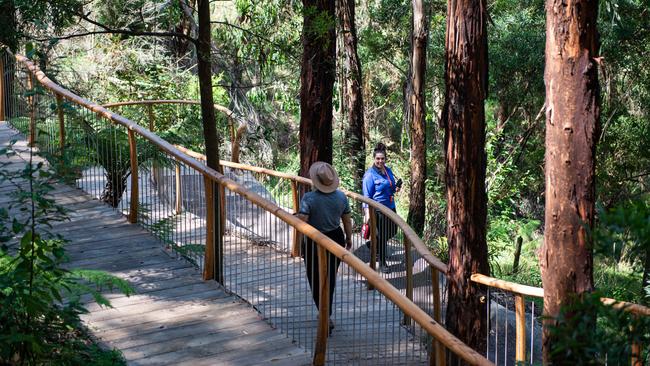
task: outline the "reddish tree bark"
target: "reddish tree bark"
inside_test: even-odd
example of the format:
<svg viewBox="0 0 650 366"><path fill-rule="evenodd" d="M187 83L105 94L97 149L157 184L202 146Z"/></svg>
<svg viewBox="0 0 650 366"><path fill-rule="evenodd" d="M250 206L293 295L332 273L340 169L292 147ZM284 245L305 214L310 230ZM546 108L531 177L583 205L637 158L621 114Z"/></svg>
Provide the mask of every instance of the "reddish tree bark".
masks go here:
<svg viewBox="0 0 650 366"><path fill-rule="evenodd" d="M353 181L357 184L354 188L357 192L361 192L362 180L365 169L365 148L364 125L364 108L361 84L362 80L362 72L361 65L357 50L357 35L355 21L355 0L339 0L338 3L342 29L342 35L344 51L344 65L345 75L344 92L345 106L347 110L348 125L346 129L346 150L350 164Z"/></svg>
<svg viewBox="0 0 650 366"><path fill-rule="evenodd" d="M485 303L481 303L482 289L469 280L473 273L489 274L486 237L487 196L485 188L486 158L485 147L485 120L484 101L487 95L488 63L486 21L487 17L486 0L448 0L446 43L446 91L442 122L445 128L447 206L447 233L449 250L448 281L448 306L446 316L446 327L461 340L477 351L484 352L486 348L486 332L487 328Z"/></svg>
<svg viewBox="0 0 650 366"><path fill-rule="evenodd" d="M410 125L411 141L410 171L411 175L410 179L409 208L407 220L410 226L419 234L423 232L425 220L425 191L426 169L426 113L425 90L426 60L426 51L428 34L427 27L427 18L423 0L412 0L413 18L411 64L411 81L412 93L410 93L410 107L412 118Z"/></svg>
<svg viewBox="0 0 650 366"><path fill-rule="evenodd" d="M546 90L545 217L544 243L540 253L540 264L544 291L544 314L550 317L558 316L561 307L570 303L575 295L591 291L593 287L592 239L589 232L594 222L595 180L595 153L599 114L599 89L596 60L599 44L596 26L598 10L598 0L580 0L572 1L548 0L546 6L547 17L545 82ZM553 324L553 319L545 320L544 335L544 363L562 363L563 355L551 357L550 352L553 342L548 327Z"/></svg>
<svg viewBox="0 0 650 366"><path fill-rule="evenodd" d="M211 49L211 38L210 7L209 0L197 0L198 23L197 64L200 94L202 122L205 145L206 162L208 167L221 172L221 167L219 161L219 138L216 123L212 86ZM204 268L204 279L214 279L223 284L223 254L222 239L219 230L215 230L214 266L209 262ZM220 220L221 210L216 209L213 216L215 221L212 227L217 228L221 227ZM219 208L220 194L214 194L214 207Z"/></svg>
<svg viewBox="0 0 650 366"><path fill-rule="evenodd" d="M303 33L303 51L301 67L301 79L300 102L301 111L300 122L300 175L307 177L309 168L314 161L321 161L332 163L333 154L332 143L332 99L335 76L335 2L324 0L303 0L304 11ZM324 29L323 24L327 25Z"/></svg>

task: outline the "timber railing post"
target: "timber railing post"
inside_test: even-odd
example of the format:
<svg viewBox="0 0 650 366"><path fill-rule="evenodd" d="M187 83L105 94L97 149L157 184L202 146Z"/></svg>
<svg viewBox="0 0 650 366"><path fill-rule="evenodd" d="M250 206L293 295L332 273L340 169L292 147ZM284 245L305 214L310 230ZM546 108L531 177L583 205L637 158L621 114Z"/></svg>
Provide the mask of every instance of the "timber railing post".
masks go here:
<svg viewBox="0 0 650 366"><path fill-rule="evenodd" d="M515 297L516 325L516 363L524 363L526 359L526 326L525 301L524 296L520 294L516 294Z"/></svg>
<svg viewBox="0 0 650 366"><path fill-rule="evenodd" d="M293 239L291 253L291 257L298 257L301 255L300 250L300 241L299 243L300 236L298 231L294 226L293 231ZM291 180L291 185L293 201L293 208L294 214L298 213L299 207L299 199L297 183L295 180Z"/></svg>
<svg viewBox="0 0 650 366"><path fill-rule="evenodd" d="M377 250L377 223L376 212L373 206L369 206L369 215L370 243L371 241L370 250L370 267L374 270L376 270ZM375 289L368 281L368 289L370 290Z"/></svg>
<svg viewBox="0 0 650 366"><path fill-rule="evenodd" d="M149 130L153 132L155 127L154 120L153 105L151 104L146 104L147 108L148 122L148 126Z"/></svg>
<svg viewBox="0 0 650 366"><path fill-rule="evenodd" d="M28 89L29 95L28 100L30 112L29 133L28 142L29 146L34 146L36 137L36 112L35 93L33 81L33 75L28 71Z"/></svg>
<svg viewBox="0 0 650 366"><path fill-rule="evenodd" d="M515 294L515 316L517 319L517 330L516 334L515 355L515 362L520 363L524 363L526 360L526 303L524 299L524 296L520 294Z"/></svg>
<svg viewBox="0 0 650 366"><path fill-rule="evenodd" d="M431 273L433 296L434 314L433 318L437 323L442 324L441 317L442 312L440 291L439 276L439 270L433 267L430 267ZM434 339L432 344L433 350L433 354L430 360L430 365L446 365L446 354L445 347L439 342Z"/></svg>
<svg viewBox="0 0 650 366"><path fill-rule="evenodd" d="M203 279L206 280L215 279L215 200L213 181L206 176L204 178L206 209L206 238L204 260Z"/></svg>
<svg viewBox="0 0 650 366"><path fill-rule="evenodd" d="M129 149L130 157L131 179L131 193L130 200L129 223L136 223L138 215L139 196L138 175L138 166L137 147L136 143L135 134L132 130L128 130Z"/></svg>
<svg viewBox="0 0 650 366"><path fill-rule="evenodd" d="M317 247L319 282L318 286L319 296L319 313L316 343L314 352L313 365L318 366L324 365L326 357L327 341L329 333L329 280L328 255L327 250L314 242Z"/></svg>
<svg viewBox="0 0 650 366"><path fill-rule="evenodd" d="M405 254L406 276L406 296L409 300L413 301L413 262L411 254L411 244L407 236L404 233L403 239ZM411 324L411 318L405 314L404 317L403 322L406 326Z"/></svg>
<svg viewBox="0 0 650 366"><path fill-rule="evenodd" d="M5 64L4 62L5 54L4 50L0 52L0 121L5 121L5 101L7 93L5 83Z"/></svg>
<svg viewBox="0 0 650 366"><path fill-rule="evenodd" d="M223 236L225 235L226 213L226 193L224 185L219 185L219 195L220 193L219 199L220 215L219 219L220 233L220 238L221 238L219 242L222 243L223 241ZM220 255L219 259L223 262L223 255ZM221 263L220 268L223 268L223 265ZM218 281L221 283L223 281Z"/></svg>
<svg viewBox="0 0 650 366"><path fill-rule="evenodd" d="M181 167L179 162L178 161L175 165L175 208L176 214L180 214L182 210L182 202L181 171Z"/></svg>
<svg viewBox="0 0 650 366"><path fill-rule="evenodd" d="M634 342L631 346L631 356L630 360L631 366L641 366L644 364L643 362L641 346L638 342ZM633 315L634 319L638 319L638 315ZM634 328L629 329L633 335L634 329Z"/></svg>
<svg viewBox="0 0 650 366"><path fill-rule="evenodd" d="M60 94L56 94L57 113L59 126L59 143L60 155L62 159L64 155L65 143L65 120L63 108L63 99ZM63 159L62 162L63 164Z"/></svg>

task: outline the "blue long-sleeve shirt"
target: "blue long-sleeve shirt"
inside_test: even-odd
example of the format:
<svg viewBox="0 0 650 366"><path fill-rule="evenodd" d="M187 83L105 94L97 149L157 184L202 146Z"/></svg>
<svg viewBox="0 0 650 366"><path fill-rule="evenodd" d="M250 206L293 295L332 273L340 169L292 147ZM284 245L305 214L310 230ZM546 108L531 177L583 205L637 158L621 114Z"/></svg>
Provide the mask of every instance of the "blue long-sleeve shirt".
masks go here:
<svg viewBox="0 0 650 366"><path fill-rule="evenodd" d="M395 209L394 194L396 190L396 181L391 169L385 165L387 175L385 175L373 165L365 172L363 179L363 195L394 210ZM367 205L363 203L363 208L367 207Z"/></svg>

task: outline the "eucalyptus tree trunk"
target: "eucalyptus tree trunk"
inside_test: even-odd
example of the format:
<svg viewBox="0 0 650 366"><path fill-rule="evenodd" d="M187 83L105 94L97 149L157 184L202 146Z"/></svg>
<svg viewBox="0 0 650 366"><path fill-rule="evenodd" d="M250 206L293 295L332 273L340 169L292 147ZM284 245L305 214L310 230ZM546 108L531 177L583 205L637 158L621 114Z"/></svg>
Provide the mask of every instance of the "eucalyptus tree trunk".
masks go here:
<svg viewBox="0 0 650 366"><path fill-rule="evenodd" d="M198 0L198 34L197 51L198 55L197 62L198 75L200 92L202 120L207 166L220 172L219 157L219 138L216 126L216 119L214 105L212 86L211 57L211 32L209 0Z"/></svg>
<svg viewBox="0 0 650 366"><path fill-rule="evenodd" d="M220 172L222 171L219 161L219 138L217 129L212 88L211 43L210 0L197 0L198 25L197 64L201 104L202 121L205 146L206 163L208 167ZM223 242L221 234L221 220L226 219L221 217L220 200L220 192L215 183L213 198L214 215L208 214L208 218L212 217L214 221L209 226L214 230L211 234L214 239L214 248L206 248L206 262L215 261L204 266L203 276L204 280L213 279L223 284L223 270L222 266L223 260ZM209 252L214 253L214 258L210 258Z"/></svg>
<svg viewBox="0 0 650 366"><path fill-rule="evenodd" d="M593 277L592 238L589 231L593 228L595 205L595 154L599 115L599 99L600 95L596 63L599 46L597 30L598 0L577 0L569 3L559 0L548 0L546 4L546 51L545 82L546 86L545 219L544 242L540 254L540 263L544 293L544 314L549 317L544 323L543 346L544 363L562 363L565 355L551 355L550 351L554 341L549 330L561 308L576 299L575 295L593 291Z"/></svg>
<svg viewBox="0 0 650 366"><path fill-rule="evenodd" d="M300 104L301 109L300 124L300 175L307 177L309 168L314 161L321 161L332 163L333 154L332 141L332 100L335 77L335 2L326 0L303 0L304 16L302 36L303 50L301 65L301 77Z"/></svg>
<svg viewBox="0 0 650 366"><path fill-rule="evenodd" d="M445 46L446 91L442 122L445 127L447 211L447 232L449 252L448 278L448 306L446 314L446 326L457 337L475 350L483 353L486 348L486 335L487 327L486 304L481 302L483 293L480 287L469 279L473 273L489 274L486 237L487 196L485 185L486 164L485 141L485 120L484 101L487 95L488 73L487 31L486 27L487 13L486 0L448 0L446 41Z"/></svg>
<svg viewBox="0 0 650 366"><path fill-rule="evenodd" d="M362 91L362 75L361 64L357 50L357 35L355 21L355 0L338 0L340 18L341 18L343 44L344 46L344 65L346 82L344 91L345 103L347 111L348 123L346 130L346 138L345 145L352 174L353 182L355 182L354 190L361 193L362 180L365 168L364 110Z"/></svg>
<svg viewBox="0 0 650 366"><path fill-rule="evenodd" d="M410 184L408 222L418 234L422 234L425 221L425 191L426 169L426 113L425 90L426 58L426 51L428 34L427 27L427 18L423 0L412 0L413 14L411 73L411 81L412 93L410 93L409 107L412 115L412 120L410 124L411 139L410 174Z"/></svg>

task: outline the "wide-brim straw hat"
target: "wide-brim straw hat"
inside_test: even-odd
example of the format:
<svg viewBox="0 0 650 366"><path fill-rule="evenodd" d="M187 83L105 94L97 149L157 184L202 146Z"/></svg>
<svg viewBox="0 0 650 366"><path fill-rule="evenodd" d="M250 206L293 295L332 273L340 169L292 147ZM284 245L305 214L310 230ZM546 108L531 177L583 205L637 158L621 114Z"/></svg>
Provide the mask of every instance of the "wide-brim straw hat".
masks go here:
<svg viewBox="0 0 650 366"><path fill-rule="evenodd" d="M339 178L334 168L329 164L325 162L318 161L312 164L309 171L309 176L312 181L312 185L318 190L324 193L329 193L333 192L338 188L339 184Z"/></svg>

